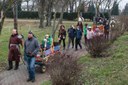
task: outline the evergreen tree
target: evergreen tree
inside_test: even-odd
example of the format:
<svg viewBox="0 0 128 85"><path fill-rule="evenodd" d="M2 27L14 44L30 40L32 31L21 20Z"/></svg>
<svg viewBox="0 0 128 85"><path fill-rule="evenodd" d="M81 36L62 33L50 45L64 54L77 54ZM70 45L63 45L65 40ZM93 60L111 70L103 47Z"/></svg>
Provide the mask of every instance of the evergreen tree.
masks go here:
<svg viewBox="0 0 128 85"><path fill-rule="evenodd" d="M123 11L124 16L125 15L128 15L128 3L127 3Z"/></svg>
<svg viewBox="0 0 128 85"><path fill-rule="evenodd" d="M95 8L93 4L90 4L88 8L88 13L95 13Z"/></svg>
<svg viewBox="0 0 128 85"><path fill-rule="evenodd" d="M111 15L119 15L119 4L116 3L116 1L113 5L113 6L112 10Z"/></svg>

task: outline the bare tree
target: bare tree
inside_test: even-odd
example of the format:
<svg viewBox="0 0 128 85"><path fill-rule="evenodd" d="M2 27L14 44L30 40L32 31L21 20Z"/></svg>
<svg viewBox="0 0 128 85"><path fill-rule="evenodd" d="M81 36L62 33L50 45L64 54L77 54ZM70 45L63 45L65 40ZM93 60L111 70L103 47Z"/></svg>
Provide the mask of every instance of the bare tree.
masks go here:
<svg viewBox="0 0 128 85"><path fill-rule="evenodd" d="M27 11L29 11L29 1L31 0L24 0L27 4Z"/></svg>
<svg viewBox="0 0 128 85"><path fill-rule="evenodd" d="M46 2L48 0L38 0L38 12L40 20L39 28L44 28L44 24L45 14Z"/></svg>
<svg viewBox="0 0 128 85"><path fill-rule="evenodd" d="M31 0L32 4L31 11L34 11L35 3L36 5L36 0Z"/></svg>
<svg viewBox="0 0 128 85"><path fill-rule="evenodd" d="M18 8L17 4L17 0L14 0L13 8L13 12L14 22L14 29L18 29L18 24L17 20L18 16L18 10L17 6Z"/></svg>
<svg viewBox="0 0 128 85"><path fill-rule="evenodd" d="M1 14L0 27L0 34L1 34L4 22L5 18L6 15L5 15L8 9L11 8L11 7L13 3L13 1L11 0L1 0L0 3L0 8ZM7 7L4 5L7 4Z"/></svg>
<svg viewBox="0 0 128 85"><path fill-rule="evenodd" d="M53 4L54 0L47 0L46 3L47 1L46 9L46 13L47 11L46 16L47 14L46 19L46 26L51 26L51 18L52 14Z"/></svg>
<svg viewBox="0 0 128 85"><path fill-rule="evenodd" d="M53 26L54 26L52 32L53 39L54 39L55 33L58 28L59 24L62 24L63 19L63 15L64 11L68 5L70 0L58 0L58 2L56 2L61 4L61 12L60 17L57 24L55 22L56 16L55 14L54 18L54 22ZM54 23L55 24L57 25L55 27ZM55 10L56 11L57 7ZM57 12L55 12L55 13L56 13Z"/></svg>

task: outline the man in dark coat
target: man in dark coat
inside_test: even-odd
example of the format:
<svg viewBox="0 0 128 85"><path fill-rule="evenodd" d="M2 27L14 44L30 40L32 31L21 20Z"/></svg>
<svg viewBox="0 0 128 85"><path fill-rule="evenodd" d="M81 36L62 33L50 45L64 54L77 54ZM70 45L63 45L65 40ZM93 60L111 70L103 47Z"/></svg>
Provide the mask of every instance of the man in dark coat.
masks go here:
<svg viewBox="0 0 128 85"><path fill-rule="evenodd" d="M12 34L9 41L9 45L8 48L9 46L9 51L8 60L9 66L8 70L11 70L13 67L13 62L11 61L15 61L15 70L17 70L19 66L20 59L21 53L20 54L20 49L19 45L21 44L23 47L21 36L20 38L16 29L13 29Z"/></svg>
<svg viewBox="0 0 128 85"><path fill-rule="evenodd" d="M78 44L82 50L81 40L82 36L82 32L79 27L78 25L75 33L76 40L75 41L75 49L77 52L78 48Z"/></svg>
<svg viewBox="0 0 128 85"><path fill-rule="evenodd" d="M69 36L68 41L68 50L70 46L71 41L72 43L72 48L74 48L74 43L75 31L73 24L68 30L68 38Z"/></svg>

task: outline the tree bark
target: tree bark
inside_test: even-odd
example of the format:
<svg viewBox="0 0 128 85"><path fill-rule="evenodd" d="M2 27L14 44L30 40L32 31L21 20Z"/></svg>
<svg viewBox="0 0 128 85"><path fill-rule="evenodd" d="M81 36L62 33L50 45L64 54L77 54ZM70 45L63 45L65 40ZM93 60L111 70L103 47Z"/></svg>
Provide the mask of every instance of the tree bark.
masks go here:
<svg viewBox="0 0 128 85"><path fill-rule="evenodd" d="M73 4L74 3L70 2L70 13L74 12L73 11Z"/></svg>
<svg viewBox="0 0 128 85"><path fill-rule="evenodd" d="M40 20L39 28L44 28L44 23L45 15L44 17L45 13L45 4L46 4L45 0L39 0L38 5L39 5L38 12Z"/></svg>
<svg viewBox="0 0 128 85"><path fill-rule="evenodd" d="M52 35L54 41L55 35L55 31L56 19L56 11L54 14L53 26L52 31Z"/></svg>
<svg viewBox="0 0 128 85"><path fill-rule="evenodd" d="M2 30L5 18L5 13L3 11L3 17L1 17L0 28L0 36L2 31Z"/></svg>
<svg viewBox="0 0 128 85"><path fill-rule="evenodd" d="M48 5L47 9L47 13L46 22L46 26L51 26L51 18L52 12L53 2L50 2Z"/></svg>
<svg viewBox="0 0 128 85"><path fill-rule="evenodd" d="M13 11L14 23L14 29L18 29L17 16L18 18L17 13L17 1L15 0L14 3Z"/></svg>
<svg viewBox="0 0 128 85"><path fill-rule="evenodd" d="M44 16L42 15L41 14L45 14L43 13L40 14L40 20L39 28L44 28Z"/></svg>
<svg viewBox="0 0 128 85"><path fill-rule="evenodd" d="M27 1L27 11L29 11L29 1Z"/></svg>
<svg viewBox="0 0 128 85"><path fill-rule="evenodd" d="M31 11L34 11L34 8L35 4L34 6L35 1L33 1L32 4Z"/></svg>
<svg viewBox="0 0 128 85"><path fill-rule="evenodd" d="M55 21L54 21L54 25L53 25L55 28L52 29L54 30L52 36L53 34L53 40L55 37L55 33L58 28L59 24L62 24L63 17L64 9L65 6L63 6L61 12L60 18L56 26L54 26L55 25ZM55 19L54 20L56 19L56 15L55 14Z"/></svg>

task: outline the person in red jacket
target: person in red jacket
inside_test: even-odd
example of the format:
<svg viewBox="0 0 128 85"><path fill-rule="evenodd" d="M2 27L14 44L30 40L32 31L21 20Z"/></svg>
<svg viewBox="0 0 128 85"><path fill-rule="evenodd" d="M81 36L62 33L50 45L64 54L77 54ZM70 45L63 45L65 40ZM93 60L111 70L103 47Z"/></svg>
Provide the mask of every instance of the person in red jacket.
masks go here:
<svg viewBox="0 0 128 85"><path fill-rule="evenodd" d="M23 47L22 37L19 36L17 30L15 29L12 30L12 35L10 37L8 49L9 48L8 60L9 66L10 67L6 70L11 70L13 67L13 61L15 61L15 68L13 69L17 70L19 66L20 59L21 53L20 54L20 49L19 45L21 44Z"/></svg>

